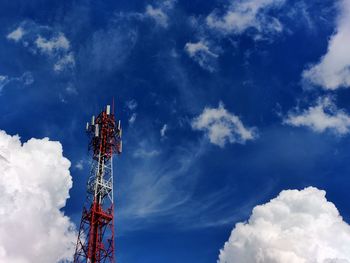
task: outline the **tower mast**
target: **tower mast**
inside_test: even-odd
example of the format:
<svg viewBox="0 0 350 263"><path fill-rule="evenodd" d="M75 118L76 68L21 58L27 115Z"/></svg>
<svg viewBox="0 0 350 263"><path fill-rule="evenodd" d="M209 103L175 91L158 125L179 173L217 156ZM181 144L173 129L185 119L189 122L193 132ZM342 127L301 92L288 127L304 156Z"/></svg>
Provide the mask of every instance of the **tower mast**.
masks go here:
<svg viewBox="0 0 350 263"><path fill-rule="evenodd" d="M85 206L83 210L76 247L74 258L74 263L114 263L114 215L113 192L113 154L117 153L120 154L122 150L122 143L121 139L122 131L120 121L116 124L114 113L111 113L110 105L107 105L106 109L101 112L97 117L93 116L91 122L86 124L86 130L90 138L89 149L92 153L92 163L90 176L87 185L87 197Z"/></svg>

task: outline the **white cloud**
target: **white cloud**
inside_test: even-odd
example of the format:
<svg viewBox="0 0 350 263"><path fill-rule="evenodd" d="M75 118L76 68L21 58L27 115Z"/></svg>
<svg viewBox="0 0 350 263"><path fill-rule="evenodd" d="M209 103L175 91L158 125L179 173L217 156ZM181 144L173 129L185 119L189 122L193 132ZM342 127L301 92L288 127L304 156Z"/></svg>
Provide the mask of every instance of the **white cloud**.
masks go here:
<svg viewBox="0 0 350 263"><path fill-rule="evenodd" d="M144 14L145 17L148 17L152 19L160 26L166 28L168 27L169 21L168 12L172 9L173 9L175 2L174 0L167 0L165 1L159 1L156 6L148 5L146 6L146 10Z"/></svg>
<svg viewBox="0 0 350 263"><path fill-rule="evenodd" d="M127 101L126 103L126 107L127 107L132 111L136 109L138 105L136 101L132 99L132 100Z"/></svg>
<svg viewBox="0 0 350 263"><path fill-rule="evenodd" d="M172 148L170 153L161 150L162 146L159 144L158 136L154 136L150 134L145 135L145 130L136 132L146 139L133 141L129 141L128 148L133 154L134 159L130 160L133 165L130 166L132 176L119 179L123 198L120 211L120 220L122 231L135 230L135 228L143 228L149 224L153 224L161 218L174 222L179 223L179 218L189 216L186 212L181 213L178 209L185 203L191 199L192 189L197 173L194 163L203 149L202 145L186 145L186 147L179 145ZM191 176L187 176L190 170ZM136 138L141 138L137 135Z"/></svg>
<svg viewBox="0 0 350 263"><path fill-rule="evenodd" d="M160 152L156 150L153 150L141 148L139 149L138 149L133 153L133 157L136 158L151 158L159 155L160 153Z"/></svg>
<svg viewBox="0 0 350 263"><path fill-rule="evenodd" d="M132 113L128 121L129 125L131 126L135 122L137 117L137 113L133 112L137 107L138 106L137 102L133 99L132 100L126 101L125 106L126 104L126 106L131 112Z"/></svg>
<svg viewBox="0 0 350 263"><path fill-rule="evenodd" d="M236 224L229 239L225 244L219 255L218 263L249 263L253 262L266 263L308 263L312 262L323 263L350 263L350 226L343 220L334 204L330 202L325 198L326 192L310 187L300 191L296 190L287 190L283 191L274 199L263 205L256 206L253 210L252 214L248 222Z"/></svg>
<svg viewBox="0 0 350 263"><path fill-rule="evenodd" d="M69 83L65 89L66 93L72 95L77 95L78 93L78 91L76 87L71 83Z"/></svg>
<svg viewBox="0 0 350 263"><path fill-rule="evenodd" d="M58 33L58 35L53 37L49 39L44 38L39 35L35 41L36 46L41 53L46 54L52 57L55 57L56 61L53 67L56 72L59 72L69 68L73 68L75 65L75 60L73 52L70 51L70 43L66 37L62 33Z"/></svg>
<svg viewBox="0 0 350 263"><path fill-rule="evenodd" d="M333 101L331 97L324 97L318 99L316 105L310 107L302 112L297 108L289 112L286 118L283 122L286 124L299 127L304 126L309 128L317 132L325 132L326 130L330 130L339 135L343 135L349 133L350 123L350 116L343 110L337 108Z"/></svg>
<svg viewBox="0 0 350 263"><path fill-rule="evenodd" d="M0 75L0 93L6 85L10 82L9 77L4 75Z"/></svg>
<svg viewBox="0 0 350 263"><path fill-rule="evenodd" d="M109 72L114 72L120 68L128 57L138 41L138 31L122 24L122 21L112 21L111 25L104 29L99 30L93 33L92 37L89 40L79 52L80 61L88 71Z"/></svg>
<svg viewBox="0 0 350 263"><path fill-rule="evenodd" d="M72 52L70 43L66 36L62 32L58 32L49 26L45 26L39 25L33 22L27 21L23 21L19 27L14 31L8 34L6 38L17 43L22 43L23 47L27 48L31 52L34 54L40 53L51 59L53 63L53 68L56 72L60 72L65 70L74 68L75 64L75 60L73 52Z"/></svg>
<svg viewBox="0 0 350 263"><path fill-rule="evenodd" d="M131 125L135 122L137 115L136 113L133 113L131 117L130 117L128 121L130 125Z"/></svg>
<svg viewBox="0 0 350 263"><path fill-rule="evenodd" d="M164 124L160 131L161 138L162 137L164 137L167 130L168 129L167 124Z"/></svg>
<svg viewBox="0 0 350 263"><path fill-rule="evenodd" d="M303 79L312 83L312 84L320 86L325 89L334 90L343 87L350 87L350 25L350 0L342 0L340 6L340 14L338 18L336 31L329 41L327 53L321 58L318 64L312 66L303 72Z"/></svg>
<svg viewBox="0 0 350 263"><path fill-rule="evenodd" d="M43 37L39 35L35 41L35 43L37 47L41 52L46 53L52 56L54 52L61 51L65 51L69 50L70 46L70 44L67 38L61 33L57 34L59 35L53 37L50 39L43 38Z"/></svg>
<svg viewBox="0 0 350 263"><path fill-rule="evenodd" d="M213 64L214 64L216 59L218 58L218 54L216 54L209 49L208 45L205 41L201 40L200 42L194 43L188 42L190 43L186 43L185 48L186 53L204 69L209 70L207 71L213 72L214 70Z"/></svg>
<svg viewBox="0 0 350 263"><path fill-rule="evenodd" d="M277 19L266 14L270 9L276 8L284 4L286 0L240 0L236 1L231 1L231 4L227 8L222 16L216 10L211 13L206 19L207 25L211 28L219 31L225 34L239 34L250 28L254 28L260 32L278 32L282 31L282 27L281 23Z"/></svg>
<svg viewBox="0 0 350 263"><path fill-rule="evenodd" d="M72 179L69 172L70 162L62 154L62 147L60 143L51 141L47 139L31 139L22 145L18 136L7 135L4 131L0 131L0 166L2 172L0 178L0 262L15 263L48 262L58 262L62 260L71 260L76 240L76 232L70 219L59 210L64 207L69 196L69 190L72 186Z"/></svg>
<svg viewBox="0 0 350 263"><path fill-rule="evenodd" d="M24 72L20 77L16 78L13 79L16 80L22 83L26 86L31 85L34 81L34 80L33 76L31 72Z"/></svg>
<svg viewBox="0 0 350 263"><path fill-rule="evenodd" d="M74 56L72 52L70 52L59 59L54 65L54 70L58 72L63 71L65 69L69 68L73 68L75 65L75 61Z"/></svg>
<svg viewBox="0 0 350 263"><path fill-rule="evenodd" d="M219 146L224 147L226 143L244 143L248 140L252 140L256 138L256 128L246 128L241 121L236 115L232 114L225 109L223 104L221 102L218 108L205 108L203 112L196 118L192 122L192 128L196 130L200 130L205 131L210 140L210 142Z"/></svg>
<svg viewBox="0 0 350 263"><path fill-rule="evenodd" d="M176 1L177 0L154 0L152 4L148 4L145 8L145 12L129 12L123 13L125 12L116 13L115 15L115 19L120 20L120 19L135 20L140 21L151 20L158 26L164 28L168 28L169 24L169 16L174 8Z"/></svg>
<svg viewBox="0 0 350 263"><path fill-rule="evenodd" d="M84 166L84 160L79 160L75 165L74 167L79 170L83 170Z"/></svg>
<svg viewBox="0 0 350 263"><path fill-rule="evenodd" d="M7 35L7 39L13 40L13 41L17 42L23 37L25 33L24 29L20 26L18 28L11 32Z"/></svg>
<svg viewBox="0 0 350 263"><path fill-rule="evenodd" d="M34 81L34 79L31 73L32 72L24 72L21 76L17 77L11 77L4 75L0 75L0 92L4 89L6 85L12 82L17 82L25 86L31 85Z"/></svg>
<svg viewBox="0 0 350 263"><path fill-rule="evenodd" d="M147 158L151 158L157 156L161 153L159 150L153 148L147 140L141 140L143 141L139 141L133 153L133 157L136 158L143 158L141 159Z"/></svg>
<svg viewBox="0 0 350 263"><path fill-rule="evenodd" d="M161 26L166 28L168 25L168 16L164 13L162 9L158 8L154 8L153 6L149 5L146 8L145 14L150 17L154 19L155 20L157 24L161 25Z"/></svg>

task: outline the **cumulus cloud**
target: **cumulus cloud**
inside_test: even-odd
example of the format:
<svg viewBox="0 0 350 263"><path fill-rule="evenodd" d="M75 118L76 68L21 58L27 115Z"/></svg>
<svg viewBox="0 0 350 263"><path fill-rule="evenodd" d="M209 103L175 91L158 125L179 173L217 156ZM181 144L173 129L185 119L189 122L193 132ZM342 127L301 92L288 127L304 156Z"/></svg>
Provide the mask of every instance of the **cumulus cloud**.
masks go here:
<svg viewBox="0 0 350 263"><path fill-rule="evenodd" d="M337 21L337 27L335 33L329 40L327 53L321 58L319 62L303 72L303 79L316 85L328 90L334 90L343 87L350 87L350 25L350 0L342 0L340 6L340 14Z"/></svg>
<svg viewBox="0 0 350 263"><path fill-rule="evenodd" d="M215 10L206 18L207 25L211 28L225 34L239 34L250 28L253 28L260 32L278 32L282 31L282 26L278 19L268 15L268 11L274 8L277 8L284 4L286 0L240 0L238 1L231 1L231 4L222 13Z"/></svg>
<svg viewBox="0 0 350 263"><path fill-rule="evenodd" d="M189 57L191 58L199 64L202 68L207 70L211 72L213 72L215 69L213 65L218 57L218 54L214 53L215 52L210 51L208 44L204 41L202 40L196 43L192 43L190 42L186 43L185 48L184 48Z"/></svg>
<svg viewBox="0 0 350 263"><path fill-rule="evenodd" d="M302 190L287 190L283 191L274 199L263 205L256 206L253 210L252 214L247 222L241 223L237 223L224 247L220 252L218 263L249 263L253 262L266 263L308 263L312 262L323 263L350 263L350 226L343 220L334 204L328 201L325 196L326 192L313 187L309 187Z"/></svg>
<svg viewBox="0 0 350 263"><path fill-rule="evenodd" d="M209 138L210 142L219 146L224 147L226 143L244 143L248 140L253 140L257 136L255 128L246 128L241 121L236 115L232 114L225 109L223 104L221 102L218 108L208 108L206 107L200 115L191 122L193 130L200 130L205 132Z"/></svg>
<svg viewBox="0 0 350 263"><path fill-rule="evenodd" d="M350 116L343 110L337 108L333 101L331 97L327 96L319 99L314 106L310 106L308 109L301 111L298 107L288 113L287 117L283 122L286 124L298 127L303 126L307 127L315 131L320 133L329 130L339 135L343 135L349 133L350 123Z"/></svg>
<svg viewBox="0 0 350 263"><path fill-rule="evenodd" d="M32 139L22 144L19 137L7 135L4 131L0 131L0 166L2 172L0 178L0 262L15 263L48 262L55 262L71 260L76 239L76 232L70 219L59 210L64 207L69 196L69 190L73 183L69 172L70 162L62 154L62 147L60 143L51 141L47 139Z"/></svg>
<svg viewBox="0 0 350 263"><path fill-rule="evenodd" d="M22 45L34 54L41 54L46 56L53 61L53 67L54 71L59 72L68 69L74 68L75 64L74 54L71 50L71 46L69 41L65 35L61 32L57 32L52 27L39 25L33 22L27 21L23 21L18 27L7 35L7 39L14 42L18 43L22 43Z"/></svg>

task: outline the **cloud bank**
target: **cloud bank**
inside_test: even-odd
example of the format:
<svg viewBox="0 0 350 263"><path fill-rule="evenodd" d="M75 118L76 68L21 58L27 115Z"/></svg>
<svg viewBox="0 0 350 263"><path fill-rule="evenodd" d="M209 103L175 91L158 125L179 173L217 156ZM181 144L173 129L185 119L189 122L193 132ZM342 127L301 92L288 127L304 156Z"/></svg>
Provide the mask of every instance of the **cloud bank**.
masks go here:
<svg viewBox="0 0 350 263"><path fill-rule="evenodd" d="M303 79L310 83L321 87L327 90L335 90L342 87L350 87L350 11L350 0L342 0L339 6L340 14L337 20L337 27L334 34L329 40L327 53L321 58L319 62L303 72Z"/></svg>
<svg viewBox="0 0 350 263"><path fill-rule="evenodd" d="M286 124L298 127L302 126L310 128L314 131L319 133L324 132L328 130L333 132L338 135L343 135L349 133L350 129L350 116L343 110L337 108L333 101L331 97L327 96L322 98L319 98L316 104L303 111L301 111L297 108L289 112L287 118L283 122Z"/></svg>
<svg viewBox="0 0 350 263"><path fill-rule="evenodd" d="M59 210L65 206L72 184L72 180L69 172L70 162L62 154L62 147L60 143L51 141L47 139L31 139L22 145L18 136L7 135L4 131L0 131L0 166L2 172L0 178L0 262L15 263L48 262L58 262L72 259L76 235L73 223Z"/></svg>
<svg viewBox="0 0 350 263"><path fill-rule="evenodd" d="M236 115L232 114L225 109L223 104L221 102L218 108L208 108L206 107L200 115L191 122L193 130L199 130L204 131L209 138L210 142L219 146L223 147L228 143L244 143L248 140L252 140L256 138L257 134L255 128L249 128L245 127L240 119Z"/></svg>
<svg viewBox="0 0 350 263"><path fill-rule="evenodd" d="M310 187L300 191L296 190L286 190L281 192L276 198L265 204L261 205L255 207L249 220L245 223L238 223L233 230L229 239L225 244L219 255L218 263L250 263L254 262L265 263L309 263L313 262L322 263L350 263L350 226L343 220L334 204L328 201L325 196L327 192Z"/></svg>

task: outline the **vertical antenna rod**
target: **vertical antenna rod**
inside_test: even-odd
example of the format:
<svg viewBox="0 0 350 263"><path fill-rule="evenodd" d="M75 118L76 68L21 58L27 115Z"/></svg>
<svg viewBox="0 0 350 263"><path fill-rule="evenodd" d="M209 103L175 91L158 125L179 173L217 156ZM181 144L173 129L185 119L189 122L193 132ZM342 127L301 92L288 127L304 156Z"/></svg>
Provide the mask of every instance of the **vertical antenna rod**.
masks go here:
<svg viewBox="0 0 350 263"><path fill-rule="evenodd" d="M76 247L74 258L74 263L114 263L114 216L113 193L113 154L122 152L122 139L121 141L122 131L120 121L116 123L114 114L109 104L97 117L92 116L91 123L87 123L86 130L90 138L89 149L92 153L92 164L90 176L87 185L87 195L86 204L83 210Z"/></svg>

